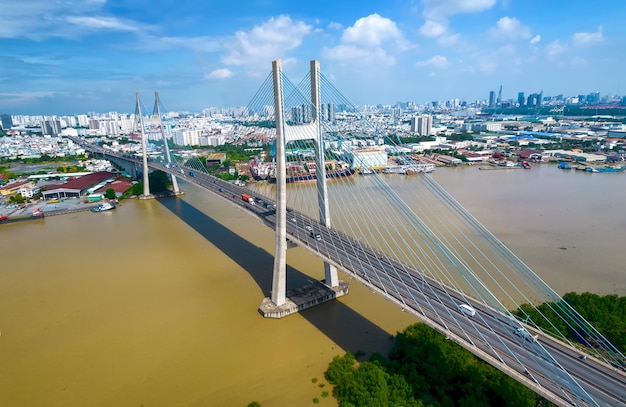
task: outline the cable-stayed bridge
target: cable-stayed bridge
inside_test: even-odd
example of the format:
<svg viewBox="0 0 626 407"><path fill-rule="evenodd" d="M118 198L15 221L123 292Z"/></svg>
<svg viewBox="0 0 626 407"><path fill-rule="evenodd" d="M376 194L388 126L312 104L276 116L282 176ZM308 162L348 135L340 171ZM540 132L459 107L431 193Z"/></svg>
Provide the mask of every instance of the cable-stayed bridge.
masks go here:
<svg viewBox="0 0 626 407"><path fill-rule="evenodd" d="M486 361L558 405L582 405L615 406L626 405L626 377L623 372L624 356L429 176L425 174L390 182L395 177L375 172L366 176L351 176L356 166L365 172L377 165L375 153L358 155L354 145L365 144L390 146L397 162L418 170L419 166L384 134L376 122L364 128L357 124L364 119L357 111L345 108L352 106L319 71L319 65L313 60L310 74L296 87L283 74L279 61L275 61L272 73L259 90L248 108L249 118L269 126L269 135L276 140L274 159L268 176L276 182L261 182L242 187L209 175L205 165L191 151L166 153L163 160L148 160L144 150L142 158L131 158L94 145L85 146L120 163L132 163L147 181L147 168L158 169L205 189L255 217L276 231L276 250L272 296L262 303L261 311L278 314L330 299L346 292L346 284L337 278L337 268L371 288ZM285 258L288 245L301 246L324 261L325 284L309 288L309 294L286 291ZM531 318L520 320L508 312L523 303L537 304L545 301L554 302L553 312L561 318L570 330L579 334L591 353L585 360L580 358L584 350L554 329L551 336L541 331ZM459 309L461 303L475 309L475 315L470 316ZM315 184L287 183L299 179L315 179ZM251 141L258 130L250 126L246 135ZM334 117L334 108L342 106L341 117Z"/></svg>

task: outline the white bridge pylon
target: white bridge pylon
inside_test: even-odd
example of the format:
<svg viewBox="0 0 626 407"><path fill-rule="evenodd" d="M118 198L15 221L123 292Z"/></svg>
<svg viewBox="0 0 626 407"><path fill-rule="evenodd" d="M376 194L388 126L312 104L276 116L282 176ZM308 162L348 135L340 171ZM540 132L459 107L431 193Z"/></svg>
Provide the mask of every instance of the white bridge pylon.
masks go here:
<svg viewBox="0 0 626 407"><path fill-rule="evenodd" d="M276 240L271 300L274 305L281 306L286 303L286 255L287 247L286 224L286 145L288 141L301 140L312 140L314 145L318 203L320 223L327 227L331 227L328 205L328 195L326 183L326 171L324 163L324 148L321 131L320 120L320 77L319 62L314 60L310 62L311 92L311 103L312 111L310 123L294 126L285 123L282 72L282 63L279 59L272 62L274 95L276 130L276 227L275 236ZM325 284L331 287L337 287L339 283L336 267L324 262Z"/></svg>

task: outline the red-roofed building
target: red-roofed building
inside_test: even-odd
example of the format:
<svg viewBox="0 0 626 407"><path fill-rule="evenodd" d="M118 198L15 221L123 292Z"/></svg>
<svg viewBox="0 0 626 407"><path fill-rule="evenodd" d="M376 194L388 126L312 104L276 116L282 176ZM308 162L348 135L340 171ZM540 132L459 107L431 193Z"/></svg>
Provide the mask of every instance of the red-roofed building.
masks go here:
<svg viewBox="0 0 626 407"><path fill-rule="evenodd" d="M80 197L84 196L88 193L102 187L117 178L118 174L105 171L100 172L95 172L69 181L61 185L53 186L49 189L42 192L44 199L56 199L72 197Z"/></svg>
<svg viewBox="0 0 626 407"><path fill-rule="evenodd" d="M96 194L100 194L104 195L106 191L110 188L115 191L117 197L119 197L127 190L132 187L133 183L124 178L120 178L100 188L93 193Z"/></svg>

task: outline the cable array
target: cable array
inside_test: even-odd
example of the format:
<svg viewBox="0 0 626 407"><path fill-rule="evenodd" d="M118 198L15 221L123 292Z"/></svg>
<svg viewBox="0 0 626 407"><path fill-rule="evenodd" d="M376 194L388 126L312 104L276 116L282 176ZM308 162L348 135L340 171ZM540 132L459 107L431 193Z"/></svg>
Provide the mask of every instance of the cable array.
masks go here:
<svg viewBox="0 0 626 407"><path fill-rule="evenodd" d="M390 296L417 313L445 325L450 320L469 343L483 342L502 363L515 369L524 368L528 359L540 367L540 373L561 389L565 398L591 399L585 391L554 358L547 346L523 347L524 355L511 348L511 337L501 337L502 330L509 332L526 324L539 331L540 321L534 321L528 313L521 321L509 311L523 309L521 304L528 304L550 325L550 320L537 308L540 303L549 302L551 311L560 318L571 331L579 333L589 347L595 349L597 357L613 365L624 365L625 356L445 190L428 173L409 176L373 171L368 175L358 175L350 165L350 152L363 147L388 151L400 163L412 162L412 154L390 136L389 124L374 120L360 110L320 73L320 111L311 104L310 73L295 85L282 72L284 121L290 135L286 148L288 187L288 222L309 222L308 229L326 227L332 231L329 238L314 242L328 252L341 250L352 254L342 268L365 283ZM254 132L262 132L275 137L274 89L271 73L264 81L247 107L246 125ZM322 191L311 181L315 179L315 143L308 137L311 126L317 126L322 135L321 152L324 156L331 224L326 226L320 220L319 202ZM487 336L478 329L465 329L458 311L439 307L444 299L459 303L481 304L481 311L475 318L493 328ZM206 167L191 149L179 151L173 158L176 163L187 170L206 172ZM248 186L256 194L271 202L276 198L275 184L263 180ZM553 325L551 334L568 343L567 336ZM377 252L376 261L360 254L367 250ZM346 248L343 236L350 237L355 244ZM303 241L308 237L299 229L297 238ZM500 354L495 348L505 349L508 354Z"/></svg>

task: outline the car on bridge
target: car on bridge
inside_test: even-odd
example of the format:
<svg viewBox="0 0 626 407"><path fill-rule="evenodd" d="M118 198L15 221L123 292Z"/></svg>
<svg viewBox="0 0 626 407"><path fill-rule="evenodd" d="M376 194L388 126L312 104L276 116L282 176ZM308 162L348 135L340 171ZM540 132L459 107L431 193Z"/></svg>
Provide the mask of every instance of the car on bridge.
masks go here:
<svg viewBox="0 0 626 407"><path fill-rule="evenodd" d="M310 233L311 237L312 237L319 241L321 240L321 234L314 232L316 231L311 230Z"/></svg>
<svg viewBox="0 0 626 407"><path fill-rule="evenodd" d="M470 317L472 317L476 315L476 310L472 307L467 304L460 304L458 307L460 312Z"/></svg>
<svg viewBox="0 0 626 407"><path fill-rule="evenodd" d="M514 333L522 338L531 342L537 342L538 338L538 335L532 335L526 328L520 327L515 330Z"/></svg>

